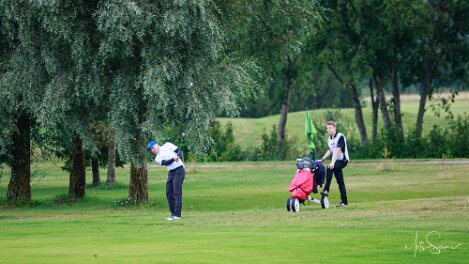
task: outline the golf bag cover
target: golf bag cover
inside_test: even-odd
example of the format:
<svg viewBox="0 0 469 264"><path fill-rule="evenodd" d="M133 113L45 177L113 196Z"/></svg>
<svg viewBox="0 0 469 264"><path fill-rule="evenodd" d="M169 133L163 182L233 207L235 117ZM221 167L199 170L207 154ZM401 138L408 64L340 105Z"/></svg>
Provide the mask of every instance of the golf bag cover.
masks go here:
<svg viewBox="0 0 469 264"><path fill-rule="evenodd" d="M318 193L317 186L319 185L321 188L325 181L325 169L323 164L317 161L315 161L313 166L314 180L313 193Z"/></svg>
<svg viewBox="0 0 469 264"><path fill-rule="evenodd" d="M301 200L307 200L308 195L312 192L313 186L313 176L311 171L309 170L303 169L305 170L298 170L295 175L294 179L293 179L289 188L289 192L292 192L291 198L297 198Z"/></svg>

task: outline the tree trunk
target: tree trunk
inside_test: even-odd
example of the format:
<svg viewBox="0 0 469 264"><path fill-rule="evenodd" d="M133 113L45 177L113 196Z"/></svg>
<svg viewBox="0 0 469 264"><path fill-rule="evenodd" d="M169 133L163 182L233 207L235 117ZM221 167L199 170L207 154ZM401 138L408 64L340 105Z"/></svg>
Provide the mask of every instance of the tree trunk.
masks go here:
<svg viewBox="0 0 469 264"><path fill-rule="evenodd" d="M92 185L95 186L99 186L101 182L100 183L99 165L98 158L96 157L92 157L94 158L91 158L92 171L93 179Z"/></svg>
<svg viewBox="0 0 469 264"><path fill-rule="evenodd" d="M27 113L21 110L16 120L17 131L14 132L12 136L13 146L13 161L11 165L11 175L7 192L7 199L9 203L23 202L29 204L31 200L30 171L30 159L31 153L30 140L31 142L30 134L31 120Z"/></svg>
<svg viewBox="0 0 469 264"><path fill-rule="evenodd" d="M370 77L369 82L370 94L372 109L372 138L373 142L377 142L377 136L378 118L379 102L374 96L374 88L373 81Z"/></svg>
<svg viewBox="0 0 469 264"><path fill-rule="evenodd" d="M79 135L75 135L75 137L72 142L71 159L70 181L69 184L69 195L74 198L77 199L84 197L85 193L86 176L85 153L83 149L83 144L82 140Z"/></svg>
<svg viewBox="0 0 469 264"><path fill-rule="evenodd" d="M148 200L148 188L147 173L147 169L144 167L137 167L132 161L131 166L129 189L129 199L134 202L147 202Z"/></svg>
<svg viewBox="0 0 469 264"><path fill-rule="evenodd" d="M385 130L389 130L391 127L391 121L389 112L387 106L387 104L384 92L384 86L382 82L377 79L375 79L374 83L376 88L377 94L377 98L380 110L381 110L382 117Z"/></svg>
<svg viewBox="0 0 469 264"><path fill-rule="evenodd" d="M417 117L416 126L416 136L417 138L421 138L423 133L423 122L425 110L426 103L428 95L428 90L429 85L426 83L424 83L421 88L420 95L419 105Z"/></svg>
<svg viewBox="0 0 469 264"><path fill-rule="evenodd" d="M284 77L283 94L282 106L279 123L278 132L278 140L285 140L286 134L286 127L289 108L292 86L291 88L292 82L292 62L290 57L288 57L287 60L287 65Z"/></svg>
<svg viewBox="0 0 469 264"><path fill-rule="evenodd" d="M115 176L116 156L116 151L115 146L113 141L112 143L108 148L108 154L107 173L107 179L106 183L109 185L114 185L115 183Z"/></svg>
<svg viewBox="0 0 469 264"><path fill-rule="evenodd" d="M427 70L427 73L424 81L421 87L419 105L416 124L416 136L417 138L421 138L423 133L423 123L424 115L426 110L425 109L427 99L430 93L430 89L432 81L432 77L431 76L432 70Z"/></svg>
<svg viewBox="0 0 469 264"><path fill-rule="evenodd" d="M400 93L398 79L398 73L396 65L394 64L392 68L391 74L392 90L393 98L393 102L394 120L398 129L399 136L402 143L405 140L403 127L402 120L400 101Z"/></svg>
<svg viewBox="0 0 469 264"><path fill-rule="evenodd" d="M351 90L353 103L355 111L355 120L360 134L360 138L361 146L366 146L368 142L366 127L363 117L362 109L359 96L357 89L352 80L348 80L348 85Z"/></svg>

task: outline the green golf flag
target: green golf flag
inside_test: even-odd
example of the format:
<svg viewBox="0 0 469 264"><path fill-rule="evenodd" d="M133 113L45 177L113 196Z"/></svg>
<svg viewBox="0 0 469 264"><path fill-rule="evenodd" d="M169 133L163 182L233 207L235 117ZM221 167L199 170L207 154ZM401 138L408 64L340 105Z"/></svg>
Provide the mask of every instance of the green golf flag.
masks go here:
<svg viewBox="0 0 469 264"><path fill-rule="evenodd" d="M314 150L315 148L314 142L314 137L316 133L316 131L313 124L312 119L310 116L309 112L307 110L306 114L305 127L305 133L307 136L308 141L310 150Z"/></svg>

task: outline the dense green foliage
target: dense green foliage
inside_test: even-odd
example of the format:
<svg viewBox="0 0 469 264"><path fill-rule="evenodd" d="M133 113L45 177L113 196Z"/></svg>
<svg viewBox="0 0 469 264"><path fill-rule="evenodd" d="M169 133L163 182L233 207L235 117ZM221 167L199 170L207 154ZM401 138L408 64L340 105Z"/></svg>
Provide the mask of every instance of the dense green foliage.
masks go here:
<svg viewBox="0 0 469 264"><path fill-rule="evenodd" d="M193 148L206 149L210 141L205 135L209 127L208 120L217 115L231 115L260 116L279 113L283 94L286 56L294 60L291 66L292 92L290 102L290 111L324 107L351 106L350 93L326 67L332 66L345 76L348 75L362 87L362 77L378 78L385 84L390 78L384 63L398 56L405 56L401 69L404 89L409 86L416 87L425 77L422 71L424 67L416 68L416 62L428 59L421 54L429 54L438 68L451 69L433 78L448 81L459 80L465 76L465 62L460 60L467 50L467 43L461 37L467 29L463 14L468 5L461 1L417 3L384 1L347 2L341 1L298 1L287 3L281 1L227 2L223 1L160 3L121 1L117 2L95 1L73 5L56 1L43 1L28 5L27 1L2 1L2 64L5 101L12 102L1 107L15 109L11 89L21 90L28 85L35 92L26 98L23 105L38 111L40 121L66 127L62 132L79 132L89 147L94 147L86 129L91 120L108 112L109 120L117 129L119 148L124 156L133 160L136 133L141 133L141 137L155 136L172 139L174 134L167 135L168 127L177 126L178 133L185 133ZM265 89L264 95L248 99L241 110L237 104L251 92L253 73L260 69L264 71L259 86ZM2 130L7 136L13 123L2 118ZM436 53L431 53L434 38L445 40L436 43ZM2 155L7 155L8 141L3 140ZM183 107L175 107L171 102L177 97ZM10 77L15 76L23 76L23 84ZM439 18L436 11L444 7L446 11ZM440 54L441 49L448 51L447 55ZM140 126L142 131L130 131ZM129 92L130 87L135 87L135 92Z"/></svg>
<svg viewBox="0 0 469 264"><path fill-rule="evenodd" d="M92 144L88 126L93 120L107 116L111 125L116 129L119 149L125 158L138 162L134 155L144 149L135 142L135 138L153 136L164 139L166 128L174 126L183 131L194 148L203 150L209 141L205 135L209 126L208 121L218 113L223 113L229 116L235 115L240 111L237 102L253 93L253 82L250 76L258 69L248 60L240 60L226 54L225 37L220 25L219 10L214 3L207 1L194 2L188 1L156 3L124 1L117 2L101 1L73 4L56 1L37 2L31 5L26 2L1 1L1 11L7 16L2 16L2 100L2 107L14 110L22 107L14 104L19 99L21 104L34 109L31 114L44 125L48 125L59 132L76 133L87 139L86 143ZM21 91L28 92L27 96L19 96ZM23 82L13 76L23 76ZM9 126L6 122L2 129L6 130Z"/></svg>
<svg viewBox="0 0 469 264"><path fill-rule="evenodd" d="M384 148L389 157L435 157L443 154L452 157L467 156L467 135L454 134L457 129L467 129L467 116L453 117L448 131L434 127L430 132L422 130L427 101L439 87L466 86L469 22L466 15L469 11L468 1L451 0L412 1L276 0L237 1L202 0L198 1L134 1L126 0L58 1L0 0L0 165L6 164L12 167L8 197L11 202L20 199L30 200L31 156L38 148L49 148L70 163L70 193L78 198L85 194L85 158L107 156L101 151L117 149L121 158L132 165L131 188L139 186L144 189L129 193L146 193L146 169L148 158L144 145L150 140L174 142L194 158L209 160L251 160L292 159L303 153L297 142L303 140L287 135L288 112L310 109L353 106L360 139L359 148L355 137L349 138L356 158L379 157ZM280 113L278 125L262 132L262 144L244 150L237 145L232 126L224 132L212 120L227 116L262 116ZM421 93L416 124L404 128L399 94L410 87ZM372 136L368 137L363 110L363 90L369 90L373 106ZM104 144L95 138L95 124L101 124L110 132ZM382 115L384 130L378 131L378 110ZM384 91L392 92L392 100L386 99ZM445 141L444 135L454 136L455 140ZM318 150L324 150L324 143L319 143ZM422 149L415 155L413 148ZM426 149L437 144L438 149ZM74 194L76 189L82 190L81 194Z"/></svg>
<svg viewBox="0 0 469 264"><path fill-rule="evenodd" d="M92 127L97 122L102 122L111 129L121 157L135 166L141 174L145 175L146 159L145 144L152 139L164 140L172 135L166 131L185 132L186 140L195 153L204 153L212 141L208 136L209 121L221 112L229 117L239 113L239 102L257 92L252 78L259 68L248 59L227 52L225 33L221 25L220 10L213 1L165 1L156 3L151 1L79 1L74 3L63 1L5 1L0 1L0 35L1 39L0 76L0 122L2 126L0 146L0 162L13 166L11 190L29 190L31 131L37 127L52 134L50 142L63 151L62 155L71 161L70 182L72 196L75 188L84 189L84 147L92 153L98 152L98 145L93 138ZM144 177L135 181L145 187Z"/></svg>
<svg viewBox="0 0 469 264"><path fill-rule="evenodd" d="M469 24L465 15L469 9L468 1L318 1L319 11L324 21L313 34L309 35L305 45L292 64L290 75L292 87L292 95L290 101L290 111L298 111L325 107L330 108L354 105L357 127L360 134L361 145L365 147L369 137L377 141L379 110L387 130L397 128L400 141L405 142L404 133L411 128L416 135L416 139L420 140L423 134L424 115L427 109L427 101L440 88L454 87L460 89L467 86L467 57L469 53L469 45L467 38ZM279 113L284 97L285 65L272 60L269 69L273 69L273 78L263 85L266 92L263 98L253 100L242 113L244 117L257 117ZM420 93L420 104L414 124L404 127L399 93L410 90ZM373 113L372 132L368 137L361 110L362 104L361 97L364 93L372 96ZM385 97L385 91L392 93L391 99ZM259 45L259 49L271 51L263 45ZM284 119L283 110L279 120Z"/></svg>

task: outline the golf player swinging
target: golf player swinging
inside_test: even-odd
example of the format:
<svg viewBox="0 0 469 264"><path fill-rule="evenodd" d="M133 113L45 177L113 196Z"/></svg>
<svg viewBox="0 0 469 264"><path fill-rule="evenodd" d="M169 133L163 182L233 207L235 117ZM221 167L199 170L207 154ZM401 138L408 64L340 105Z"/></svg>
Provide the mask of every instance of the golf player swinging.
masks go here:
<svg viewBox="0 0 469 264"><path fill-rule="evenodd" d="M165 166L168 171L168 178L166 184L166 194L171 216L166 219L170 221L181 219L182 201L182 187L185 176L185 168L181 159L182 155L182 151L178 147L171 143L167 142L161 146L155 141L150 141L147 146L147 150L156 155L155 160L156 163L161 166Z"/></svg>

